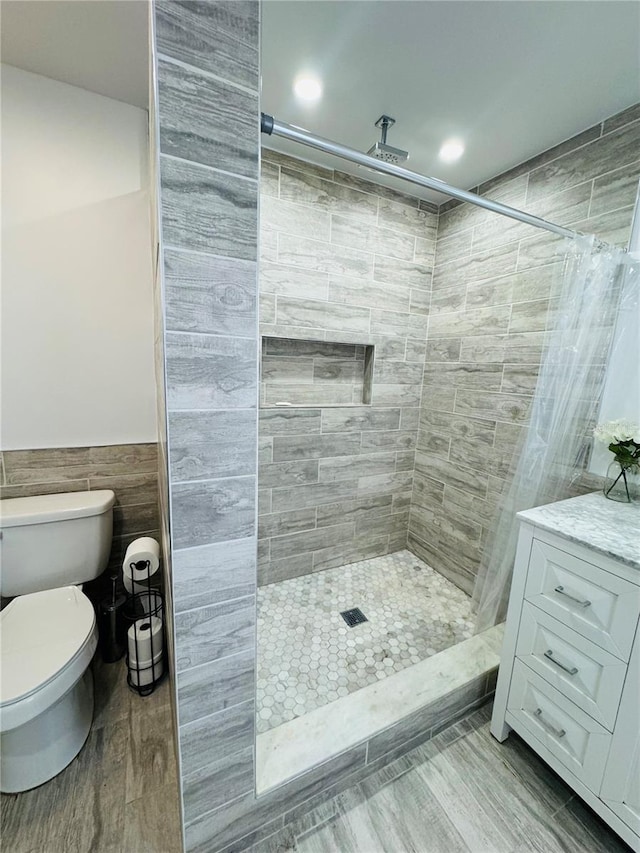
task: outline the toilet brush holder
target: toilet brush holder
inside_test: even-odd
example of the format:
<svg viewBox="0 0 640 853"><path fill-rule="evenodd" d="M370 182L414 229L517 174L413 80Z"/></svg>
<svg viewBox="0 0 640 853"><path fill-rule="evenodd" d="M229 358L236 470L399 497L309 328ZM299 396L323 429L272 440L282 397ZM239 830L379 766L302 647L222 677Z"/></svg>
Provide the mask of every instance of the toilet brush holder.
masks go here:
<svg viewBox="0 0 640 853"><path fill-rule="evenodd" d="M104 662L109 663L115 662L121 659L125 653L127 646L127 639L126 635L127 627L124 614L126 603L126 595L116 595L117 575L111 575L112 595L102 600L99 605L99 634L101 655Z"/></svg>

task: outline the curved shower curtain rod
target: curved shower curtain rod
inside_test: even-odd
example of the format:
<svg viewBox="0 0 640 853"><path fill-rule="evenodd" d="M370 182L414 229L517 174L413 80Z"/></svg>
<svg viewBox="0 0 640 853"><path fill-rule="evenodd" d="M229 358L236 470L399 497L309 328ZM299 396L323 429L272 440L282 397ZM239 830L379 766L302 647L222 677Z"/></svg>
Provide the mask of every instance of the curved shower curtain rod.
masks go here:
<svg viewBox="0 0 640 853"><path fill-rule="evenodd" d="M505 216L568 238L581 237L579 233L519 210L452 186L436 178L425 176L386 162L340 144L314 135L297 127L278 121L268 114L261 113L261 132L291 140L377 171L450 196L463 202L467 202Z"/></svg>

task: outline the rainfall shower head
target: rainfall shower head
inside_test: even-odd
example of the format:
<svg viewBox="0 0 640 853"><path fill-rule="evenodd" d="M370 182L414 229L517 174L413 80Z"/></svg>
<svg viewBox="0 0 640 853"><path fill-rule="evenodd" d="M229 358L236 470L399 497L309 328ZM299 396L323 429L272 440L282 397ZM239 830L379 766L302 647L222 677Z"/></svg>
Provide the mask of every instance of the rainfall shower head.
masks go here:
<svg viewBox="0 0 640 853"><path fill-rule="evenodd" d="M407 160L409 156L408 152L391 146L386 143L388 129L395 123L395 119L383 114L375 123L375 126L381 128L381 140L373 145L367 153L371 156L395 165L399 165Z"/></svg>

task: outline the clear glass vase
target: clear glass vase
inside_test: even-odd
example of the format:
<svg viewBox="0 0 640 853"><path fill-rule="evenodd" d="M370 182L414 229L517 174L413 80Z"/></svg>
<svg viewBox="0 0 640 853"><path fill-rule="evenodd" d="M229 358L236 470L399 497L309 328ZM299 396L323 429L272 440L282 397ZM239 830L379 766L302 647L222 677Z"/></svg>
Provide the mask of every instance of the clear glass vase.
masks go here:
<svg viewBox="0 0 640 853"><path fill-rule="evenodd" d="M623 465L615 459L609 466L607 472L603 489L604 494L608 499L626 503L628 503L640 501L640 468L637 464L631 465Z"/></svg>

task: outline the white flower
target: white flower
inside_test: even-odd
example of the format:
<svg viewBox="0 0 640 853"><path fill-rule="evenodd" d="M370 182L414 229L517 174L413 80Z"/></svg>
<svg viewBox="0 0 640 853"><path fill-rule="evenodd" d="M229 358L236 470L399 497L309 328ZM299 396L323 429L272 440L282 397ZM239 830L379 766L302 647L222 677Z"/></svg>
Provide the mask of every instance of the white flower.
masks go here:
<svg viewBox="0 0 640 853"><path fill-rule="evenodd" d="M627 419L617 419L597 425L594 431L594 437L599 441L607 445L628 441L633 441L640 444L640 425Z"/></svg>

